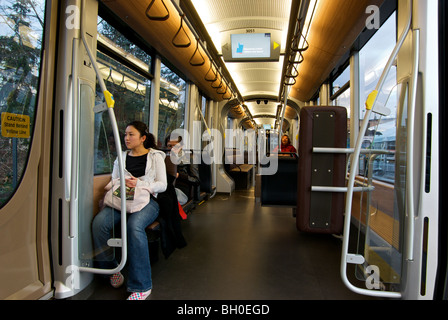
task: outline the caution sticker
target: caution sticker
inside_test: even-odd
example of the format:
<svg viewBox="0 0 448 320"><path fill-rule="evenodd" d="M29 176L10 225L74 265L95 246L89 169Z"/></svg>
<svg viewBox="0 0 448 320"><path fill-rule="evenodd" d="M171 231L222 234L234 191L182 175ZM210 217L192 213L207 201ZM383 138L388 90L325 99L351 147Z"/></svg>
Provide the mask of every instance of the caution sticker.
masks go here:
<svg viewBox="0 0 448 320"><path fill-rule="evenodd" d="M4 112L1 115L1 132L3 137L22 138L30 138L30 117L26 115L22 115Z"/></svg>

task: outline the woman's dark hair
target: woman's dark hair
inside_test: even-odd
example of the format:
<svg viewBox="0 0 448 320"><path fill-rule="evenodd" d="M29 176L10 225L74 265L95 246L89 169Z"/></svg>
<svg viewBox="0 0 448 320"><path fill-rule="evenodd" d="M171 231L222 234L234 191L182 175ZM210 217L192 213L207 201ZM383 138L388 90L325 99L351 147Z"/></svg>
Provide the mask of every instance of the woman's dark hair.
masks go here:
<svg viewBox="0 0 448 320"><path fill-rule="evenodd" d="M171 135L168 135L165 139L165 146L167 146L169 141L171 141ZM179 144L182 140L182 136L178 135L177 137L177 141Z"/></svg>
<svg viewBox="0 0 448 320"><path fill-rule="evenodd" d="M128 123L126 127L131 126L132 126L139 132L141 136L146 136L146 138L144 142L144 147L147 149L151 148L153 149L157 149L157 145L153 134L148 132L148 128L146 124L140 121L133 121L129 123Z"/></svg>

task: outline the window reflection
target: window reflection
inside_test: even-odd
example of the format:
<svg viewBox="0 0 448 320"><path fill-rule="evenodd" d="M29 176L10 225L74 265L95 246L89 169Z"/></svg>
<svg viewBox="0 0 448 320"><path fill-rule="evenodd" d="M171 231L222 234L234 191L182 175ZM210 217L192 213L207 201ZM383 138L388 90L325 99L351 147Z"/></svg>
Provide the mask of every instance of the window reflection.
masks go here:
<svg viewBox="0 0 448 320"><path fill-rule="evenodd" d="M148 124L149 120L150 92L151 80L142 75L135 70L128 68L103 52L97 51L97 58L98 67L107 88L114 97L115 102L114 111L116 116L118 127L122 138L127 123L136 120L142 121ZM133 44L105 21L99 18L98 31L101 44L125 59L142 70L149 71L151 58L142 50ZM113 168L113 162L117 155L115 147L115 143L109 117L106 112L95 114L95 151L94 168L95 174L110 173ZM97 82L96 93L96 105L101 104L104 98L98 83ZM121 143L123 150L125 147L122 139Z"/></svg>
<svg viewBox="0 0 448 320"><path fill-rule="evenodd" d="M186 92L186 82L169 68L162 63L161 68L160 90L159 105L158 140L158 145L162 146L166 137L170 135L173 130L185 128L185 114Z"/></svg>
<svg viewBox="0 0 448 320"><path fill-rule="evenodd" d="M129 60L138 66L145 70L150 72L150 69L152 57L138 47L131 41L125 37L112 26L100 17L98 17L98 24L99 42L106 42L112 44L112 48L109 49L120 52Z"/></svg>
<svg viewBox="0 0 448 320"><path fill-rule="evenodd" d="M390 109L391 113L387 116L383 116L373 113L366 131L362 147L366 149L378 149L390 151L391 154L377 156L373 162L373 178L379 180L390 183L394 183L395 167L395 143L398 95L396 91L397 79L396 67L393 66L387 77L382 90L378 96L377 103ZM366 101L367 97L375 88L391 54L396 43L396 14L394 13L375 34L360 52L361 92L361 101ZM359 171L359 175L367 175L368 165L368 160L367 156L361 156ZM360 123L364 117L365 111L365 106L361 105L360 116Z"/></svg>
<svg viewBox="0 0 448 320"><path fill-rule="evenodd" d="M340 76L339 76L333 81L332 86L333 90L332 94L335 94L339 92L339 94L333 101L333 106L339 106L347 108L347 117L348 115L347 124L347 143L346 145L348 149L350 146L350 102L351 104L350 97L350 86L347 86L341 94L340 92L346 84L350 84L350 67L347 67Z"/></svg>

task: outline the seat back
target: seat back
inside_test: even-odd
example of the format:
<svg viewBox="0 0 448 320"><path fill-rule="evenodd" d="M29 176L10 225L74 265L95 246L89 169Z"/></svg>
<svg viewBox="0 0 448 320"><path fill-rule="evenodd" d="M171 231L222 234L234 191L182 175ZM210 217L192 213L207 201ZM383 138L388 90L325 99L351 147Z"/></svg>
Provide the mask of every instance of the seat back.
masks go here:
<svg viewBox="0 0 448 320"><path fill-rule="evenodd" d="M201 162L198 166L200 179L200 190L201 192L212 193L212 168L210 164L206 164L211 163L210 159L205 159L208 163L204 162L204 157L208 157L208 155L202 153Z"/></svg>
<svg viewBox="0 0 448 320"><path fill-rule="evenodd" d="M168 174L176 178L177 174L177 165L172 163L169 153L168 153L165 159L165 163L166 169L167 174Z"/></svg>
<svg viewBox="0 0 448 320"><path fill-rule="evenodd" d="M298 156L294 153L287 154L279 154L278 161L278 167L277 172L273 175L261 175L261 206L275 206L296 207L297 203L297 185L298 163Z"/></svg>
<svg viewBox="0 0 448 320"><path fill-rule="evenodd" d="M296 224L299 231L314 233L327 233L334 234L341 233L343 228L343 217L345 194L338 192L321 192L311 191L311 186L345 187L346 154L313 153L313 147L342 148L347 148L347 110L343 107L327 106L329 107L305 107L301 109L300 115L298 184Z"/></svg>

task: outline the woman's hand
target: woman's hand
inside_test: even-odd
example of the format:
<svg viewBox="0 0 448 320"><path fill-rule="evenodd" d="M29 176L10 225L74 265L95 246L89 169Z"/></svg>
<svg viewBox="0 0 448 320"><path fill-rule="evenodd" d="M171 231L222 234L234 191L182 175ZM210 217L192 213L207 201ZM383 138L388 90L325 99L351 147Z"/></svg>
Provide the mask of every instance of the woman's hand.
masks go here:
<svg viewBox="0 0 448 320"><path fill-rule="evenodd" d="M134 177L130 177L132 178L126 178L125 181L126 186L131 188L135 188L137 184L138 178Z"/></svg>

